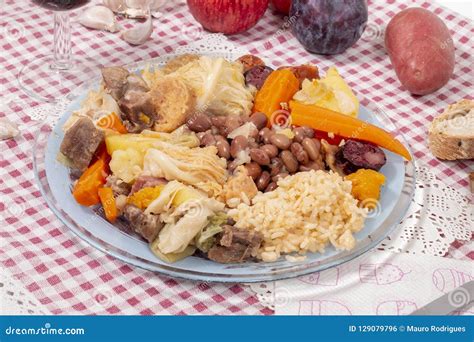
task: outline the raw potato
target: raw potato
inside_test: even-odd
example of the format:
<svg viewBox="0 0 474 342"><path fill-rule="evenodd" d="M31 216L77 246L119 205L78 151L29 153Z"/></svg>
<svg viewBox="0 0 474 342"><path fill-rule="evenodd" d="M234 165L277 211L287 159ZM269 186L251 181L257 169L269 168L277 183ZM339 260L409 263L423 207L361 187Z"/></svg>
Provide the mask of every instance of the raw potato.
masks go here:
<svg viewBox="0 0 474 342"><path fill-rule="evenodd" d="M420 95L429 94L443 87L449 80L453 74L455 61L453 41L448 29L442 20L431 12L422 8L409 8L402 11L392 18L387 27L385 37L385 45L396 73L403 86L413 94Z"/></svg>

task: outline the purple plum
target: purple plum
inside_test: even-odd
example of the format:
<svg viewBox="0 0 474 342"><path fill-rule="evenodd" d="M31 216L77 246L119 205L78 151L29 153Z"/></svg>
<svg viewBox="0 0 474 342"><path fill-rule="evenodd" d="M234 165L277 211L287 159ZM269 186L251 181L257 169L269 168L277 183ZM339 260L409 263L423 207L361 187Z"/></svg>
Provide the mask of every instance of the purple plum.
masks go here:
<svg viewBox="0 0 474 342"><path fill-rule="evenodd" d="M293 0L290 11L290 21L292 24L292 31L301 44L309 51L315 53L329 55L341 53L356 43L361 36L367 23L368 15L367 4L365 0Z"/></svg>

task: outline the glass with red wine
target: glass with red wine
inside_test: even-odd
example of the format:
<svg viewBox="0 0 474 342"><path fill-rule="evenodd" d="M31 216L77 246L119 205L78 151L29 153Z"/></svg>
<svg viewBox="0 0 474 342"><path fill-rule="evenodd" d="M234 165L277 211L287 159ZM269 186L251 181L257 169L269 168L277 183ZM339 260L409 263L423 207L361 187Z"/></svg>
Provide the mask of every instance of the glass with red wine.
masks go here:
<svg viewBox="0 0 474 342"><path fill-rule="evenodd" d="M53 54L39 57L31 61L23 67L18 76L19 83L21 87L25 92L36 100L50 102L55 102L66 95L71 90L77 87L85 81L87 81L96 76L100 70L101 65L96 60L81 56L73 56L71 52L71 27L69 11L79 8L89 3L89 0L31 0L32 4L50 10L54 11L54 45Z"/></svg>

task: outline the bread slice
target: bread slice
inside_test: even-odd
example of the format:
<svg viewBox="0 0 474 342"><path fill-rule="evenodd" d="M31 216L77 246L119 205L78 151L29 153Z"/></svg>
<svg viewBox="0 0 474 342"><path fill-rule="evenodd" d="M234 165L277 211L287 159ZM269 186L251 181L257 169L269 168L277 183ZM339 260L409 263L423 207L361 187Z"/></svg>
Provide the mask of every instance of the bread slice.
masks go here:
<svg viewBox="0 0 474 342"><path fill-rule="evenodd" d="M437 158L447 160L470 159L474 159L474 100L464 99L447 107L445 111L433 120L428 132L429 146L432 152Z"/></svg>

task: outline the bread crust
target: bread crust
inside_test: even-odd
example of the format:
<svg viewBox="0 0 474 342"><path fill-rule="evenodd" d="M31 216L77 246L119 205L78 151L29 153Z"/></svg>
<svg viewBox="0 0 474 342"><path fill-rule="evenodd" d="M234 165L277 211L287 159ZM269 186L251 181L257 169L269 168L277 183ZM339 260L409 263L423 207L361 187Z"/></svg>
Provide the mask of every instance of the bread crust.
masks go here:
<svg viewBox="0 0 474 342"><path fill-rule="evenodd" d="M474 110L474 101L472 100L464 99L447 107L444 112L433 120L428 133L429 146L434 156L440 159L448 160L469 159L474 159L474 130L470 137L449 134L440 130L437 124L443 121L450 119L454 113L461 113L463 112L467 114L470 110ZM474 126L474 122L469 124Z"/></svg>

